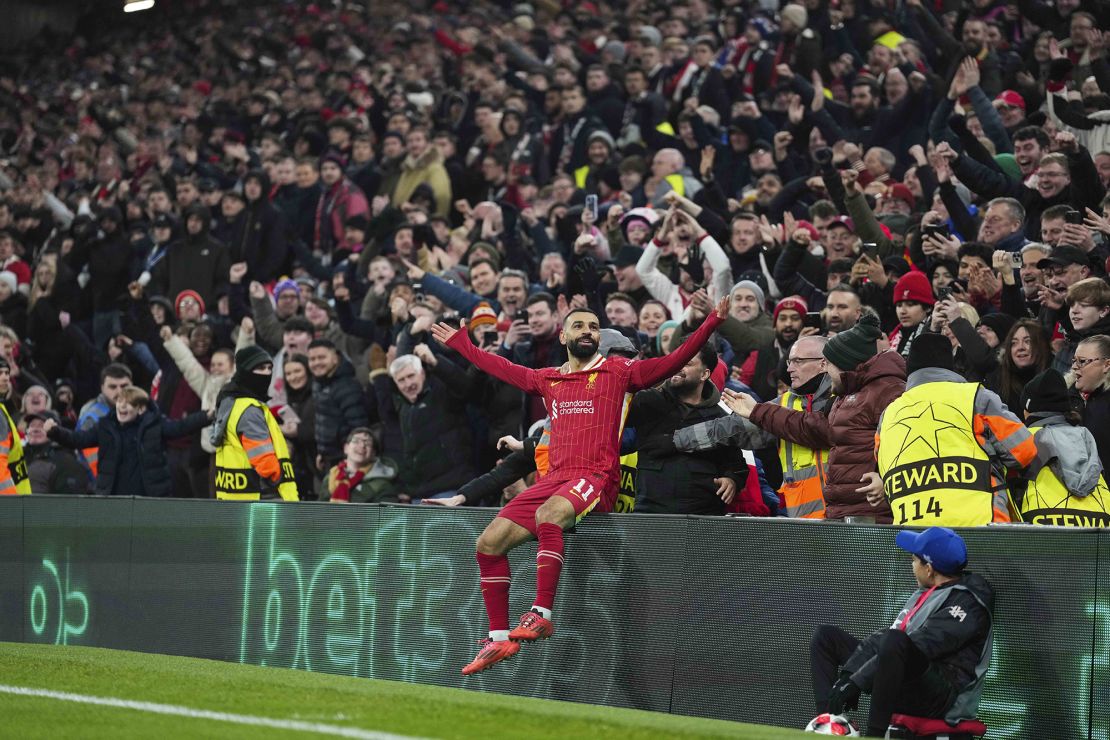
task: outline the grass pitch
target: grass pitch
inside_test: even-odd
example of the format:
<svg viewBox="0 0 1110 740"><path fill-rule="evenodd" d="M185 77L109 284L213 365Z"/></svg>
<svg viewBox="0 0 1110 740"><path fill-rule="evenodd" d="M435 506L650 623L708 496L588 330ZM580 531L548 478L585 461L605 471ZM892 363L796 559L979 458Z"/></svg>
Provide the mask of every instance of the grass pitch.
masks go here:
<svg viewBox="0 0 1110 740"><path fill-rule="evenodd" d="M683 738L719 738L773 740L809 737L800 731L640 711L517 697L431 686L345 677L186 658L91 648L0 643L0 685L178 706L182 708L311 723L422 738ZM4 736L24 738L94 737L167 739L180 737L281 738L306 737L308 731L244 725L198 717L157 714L130 708L98 705L0 692L0 714Z"/></svg>

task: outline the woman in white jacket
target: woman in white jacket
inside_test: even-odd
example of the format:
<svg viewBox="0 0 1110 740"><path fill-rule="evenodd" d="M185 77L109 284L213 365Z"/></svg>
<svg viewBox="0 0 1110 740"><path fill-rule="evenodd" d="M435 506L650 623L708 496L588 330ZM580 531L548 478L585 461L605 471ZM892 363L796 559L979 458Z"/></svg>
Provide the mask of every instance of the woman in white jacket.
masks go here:
<svg viewBox="0 0 1110 740"><path fill-rule="evenodd" d="M717 241L687 212L675 208L668 212L658 233L645 247L644 252L636 266L636 271L651 296L664 304L672 316L683 316L689 294L680 286L672 282L657 266L658 260L669 241L688 238L691 244L696 244L707 263L706 273L711 273L707 288L711 300L716 301L728 295L732 285L731 267L727 256Z"/></svg>
<svg viewBox="0 0 1110 740"><path fill-rule="evenodd" d="M207 411L216 409L215 402L220 389L229 381L234 372L234 352L243 347L254 344L254 326L251 318L244 318L239 331L235 350L217 350L213 351L208 370L197 360L185 339L175 334L169 326L163 326L159 333L167 352L175 363L188 385L200 399L202 404L201 410ZM201 444L204 451L215 453L210 441L211 424L201 431Z"/></svg>

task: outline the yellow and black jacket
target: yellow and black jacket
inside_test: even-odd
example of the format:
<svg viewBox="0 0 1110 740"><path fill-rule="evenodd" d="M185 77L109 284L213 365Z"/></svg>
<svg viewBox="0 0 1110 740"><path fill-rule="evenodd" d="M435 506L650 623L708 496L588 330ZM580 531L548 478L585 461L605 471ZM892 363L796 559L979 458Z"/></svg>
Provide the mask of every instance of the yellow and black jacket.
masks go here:
<svg viewBox="0 0 1110 740"><path fill-rule="evenodd" d="M1021 506L1022 520L1033 524L1077 527L1110 528L1110 498L1094 438L1089 430L1081 426L1072 426L1058 413L1033 414L1028 421L1037 447L1037 457L1023 475L1029 483Z"/></svg>
<svg viewBox="0 0 1110 740"><path fill-rule="evenodd" d="M948 370L930 367L917 370L908 377L905 394L891 402L883 413L875 439L878 468L897 525L944 526L973 526L1021 520L1007 490L1006 469L1025 468L1035 460L1037 449L1031 432L1009 411L995 393Z"/></svg>

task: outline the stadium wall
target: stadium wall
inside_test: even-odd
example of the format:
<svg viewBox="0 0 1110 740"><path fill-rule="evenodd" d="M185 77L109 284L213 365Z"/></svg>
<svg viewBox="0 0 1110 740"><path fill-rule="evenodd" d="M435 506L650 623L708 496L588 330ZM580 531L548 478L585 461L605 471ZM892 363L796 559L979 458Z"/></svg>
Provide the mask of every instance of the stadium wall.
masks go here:
<svg viewBox="0 0 1110 740"><path fill-rule="evenodd" d="M594 514L567 538L568 557L556 605L558 631L553 639L486 673L464 680L458 669L470 659L486 629L472 544L494 512L487 510L316 504L240 504L209 501L33 496L0 499L0 640L98 646L424 683L796 727L812 716L807 644L815 624L838 623L859 635L889 625L914 586L907 556L893 546L894 528L797 521ZM1107 738L1110 715L1110 586L1101 583L1100 560L1110 557L1110 538L1097 532L1020 528L965 530L974 569L988 577L997 589L995 653L981 712L993 738ZM534 544L513 553L512 614L527 609L534 594Z"/></svg>

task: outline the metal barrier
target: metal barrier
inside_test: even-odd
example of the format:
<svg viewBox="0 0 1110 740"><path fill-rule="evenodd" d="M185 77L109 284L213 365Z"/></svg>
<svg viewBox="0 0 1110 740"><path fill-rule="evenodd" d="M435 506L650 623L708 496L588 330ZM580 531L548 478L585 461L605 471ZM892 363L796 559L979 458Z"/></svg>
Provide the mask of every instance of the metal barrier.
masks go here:
<svg viewBox="0 0 1110 740"><path fill-rule="evenodd" d="M518 659L466 680L458 672L487 630L472 545L493 511L412 507L33 496L0 499L0 640L89 645L468 688L788 726L801 727L813 715L807 645L815 625L834 622L860 635L890 624L914 585L907 555L893 546L894 528L804 521L591 514L567 540L567 561L555 607L557 632L553 640L525 647ZM1109 714L1110 587L1100 584L1100 555L1110 556L1110 538L1097 532L1025 527L965 529L973 569L987 576L997 591L995 656L980 712L995 738L1107 738ZM534 545L513 552L513 614L531 606L535 583Z"/></svg>

